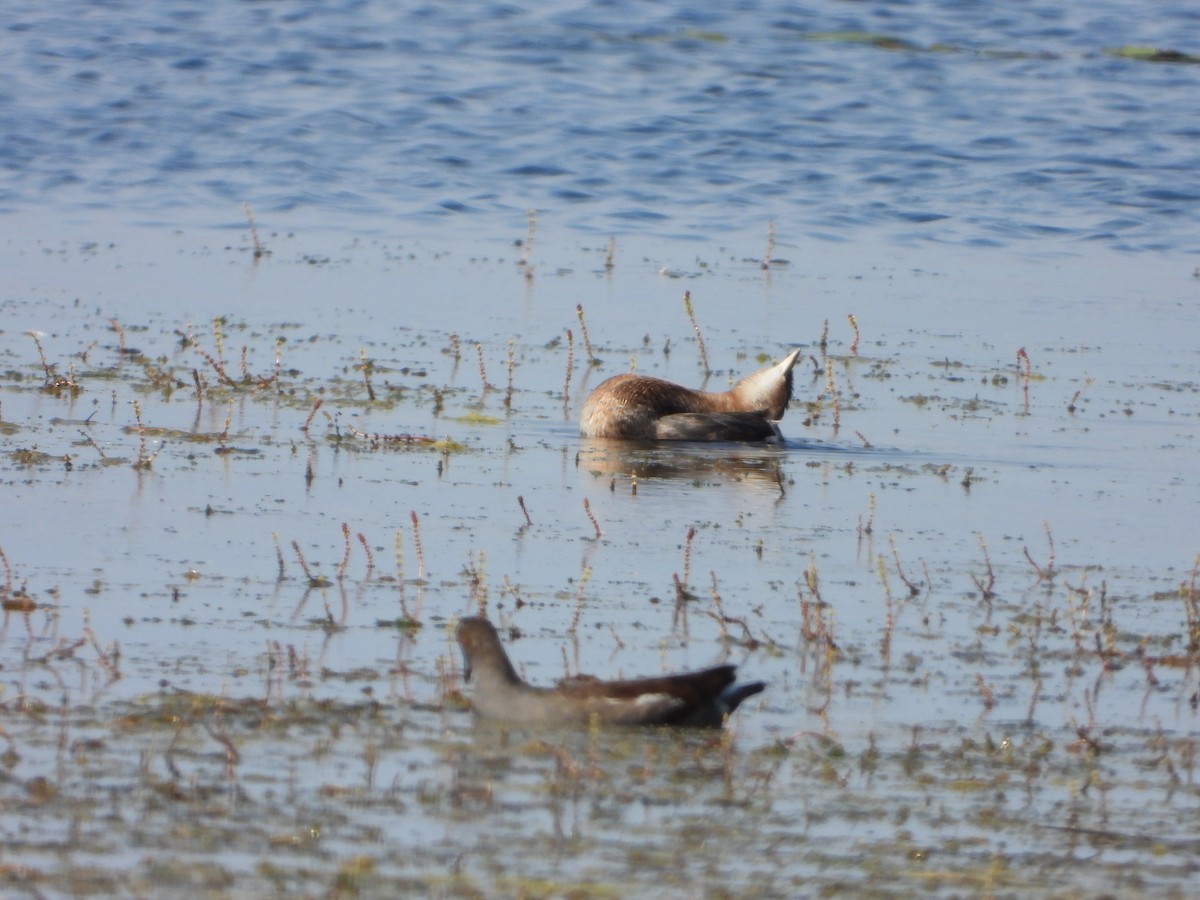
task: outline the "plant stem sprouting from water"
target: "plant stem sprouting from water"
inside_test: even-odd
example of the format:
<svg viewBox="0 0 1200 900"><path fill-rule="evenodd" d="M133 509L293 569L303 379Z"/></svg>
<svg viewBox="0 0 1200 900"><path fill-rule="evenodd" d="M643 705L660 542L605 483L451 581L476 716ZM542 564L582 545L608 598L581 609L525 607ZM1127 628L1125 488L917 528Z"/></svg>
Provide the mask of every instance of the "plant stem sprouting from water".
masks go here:
<svg viewBox="0 0 1200 900"><path fill-rule="evenodd" d="M528 219L527 228L527 236L524 243L522 255L518 261L518 265L527 279L533 279L533 269L529 262L533 247L536 230L536 210L530 207L527 212Z"/></svg>
<svg viewBox="0 0 1200 900"><path fill-rule="evenodd" d="M860 513L858 518L857 539L860 547L865 536L870 536L873 531L873 522L876 506L876 498L874 492L869 493L868 515L865 524Z"/></svg>
<svg viewBox="0 0 1200 900"><path fill-rule="evenodd" d="M886 604L885 629L881 644L882 667L886 678L886 674L890 666L890 648L895 619L893 597L888 577L885 558L883 554L879 554L876 559L878 576L884 589Z"/></svg>
<svg viewBox="0 0 1200 900"><path fill-rule="evenodd" d="M994 695L992 690L983 679L982 674L976 673L976 682L982 698L985 709L990 710L994 707Z"/></svg>
<svg viewBox="0 0 1200 900"><path fill-rule="evenodd" d="M118 336L118 356L122 357L126 355L126 339L125 332L117 318L109 318L110 324L113 330Z"/></svg>
<svg viewBox="0 0 1200 900"><path fill-rule="evenodd" d="M373 370L373 363L368 359L365 351L365 347L360 347L360 366L363 376L365 386L368 396L369 401L374 402L376 397L371 381L371 374Z"/></svg>
<svg viewBox="0 0 1200 900"><path fill-rule="evenodd" d="M585 564L583 567L578 580L575 606L572 620L568 630L568 634L575 635L581 618L584 607L584 596L585 588L591 576L592 572L591 568Z"/></svg>
<svg viewBox="0 0 1200 900"><path fill-rule="evenodd" d="M826 358L826 392L830 398L831 403L833 410L833 432L836 436L840 427L840 406L839 397L834 375L833 363L832 359Z"/></svg>
<svg viewBox="0 0 1200 900"><path fill-rule="evenodd" d="M12 588L12 570L8 559L1 546L0 548L0 565L2 565L4 573L4 582L3 589L0 593L0 599L6 600L11 596Z"/></svg>
<svg viewBox="0 0 1200 900"><path fill-rule="evenodd" d="M1027 414L1029 407L1029 387L1031 376L1031 361L1024 347L1017 349L1016 356L1018 367L1023 369L1022 376L1022 383L1024 410Z"/></svg>
<svg viewBox="0 0 1200 900"><path fill-rule="evenodd" d="M337 573L337 581L343 581L350 559L351 549L350 530L347 522L343 522L341 525L344 541L344 551L342 560Z"/></svg>
<svg viewBox="0 0 1200 900"><path fill-rule="evenodd" d="M1027 548L1023 548L1025 557L1036 572L1038 577L1038 582L1046 580L1052 579L1055 573L1055 554L1054 543L1052 533L1048 522L1043 523L1045 529L1049 545L1049 557L1045 566L1039 566L1033 559Z"/></svg>
<svg viewBox="0 0 1200 900"><path fill-rule="evenodd" d="M897 574L908 590L910 597L915 598L920 594L921 588L907 577L902 567L893 535L889 534L888 538Z"/></svg>
<svg viewBox="0 0 1200 900"><path fill-rule="evenodd" d="M487 378L485 367L483 348L481 343L477 342L475 346L477 351L478 365L482 386L482 393L485 397L490 388Z"/></svg>
<svg viewBox="0 0 1200 900"><path fill-rule="evenodd" d="M985 576L981 578L972 573L971 577L982 597L989 605L994 596L995 575L984 537L980 532L979 540L985 563Z"/></svg>
<svg viewBox="0 0 1200 900"><path fill-rule="evenodd" d="M588 498L583 498L583 507L595 531L595 537L598 541L602 536L602 532L597 520L591 509Z"/></svg>
<svg viewBox="0 0 1200 900"><path fill-rule="evenodd" d="M266 255L266 251L260 240L252 207L249 202L244 202L243 207L247 218L252 240L253 248L253 257L256 261Z"/></svg>
<svg viewBox="0 0 1200 900"><path fill-rule="evenodd" d="M682 580L684 588L690 583L690 569L692 546L696 531L695 526L690 526L686 535L684 551L683 572L683 576Z"/></svg>
<svg viewBox="0 0 1200 900"><path fill-rule="evenodd" d="M504 402L505 409L511 409L514 389L514 350L515 338L509 338L507 345L507 387Z"/></svg>
<svg viewBox="0 0 1200 900"><path fill-rule="evenodd" d="M272 532L271 536L276 550L277 557L278 571L277 580L282 581L285 577L285 563L283 553L279 543L278 533Z"/></svg>
<svg viewBox="0 0 1200 900"><path fill-rule="evenodd" d="M311 571L302 552L298 541L292 540L292 546L305 577L307 583L309 587L318 588L330 587L332 583L328 579L321 575L315 574Z"/></svg>
<svg viewBox="0 0 1200 900"><path fill-rule="evenodd" d="M231 398L227 405L227 412L224 424L223 430L218 437L219 444L223 447L227 442L232 421L232 416L234 408L234 402Z"/></svg>
<svg viewBox="0 0 1200 900"><path fill-rule="evenodd" d="M1185 617L1187 629L1187 649L1190 654L1200 653L1200 554L1196 558L1189 582L1180 582L1179 593L1185 607Z"/></svg>
<svg viewBox="0 0 1200 900"><path fill-rule="evenodd" d="M589 366L593 366L598 365L599 361L594 354L585 320L582 304L577 304L576 310L581 329L581 334L583 341L586 354L587 352Z"/></svg>
<svg viewBox="0 0 1200 900"><path fill-rule="evenodd" d="M567 343L567 356L566 371L563 390L564 416L566 415L569 404L569 398L570 382L573 374L574 356L574 339L572 329L566 329Z"/></svg>
<svg viewBox="0 0 1200 900"><path fill-rule="evenodd" d="M685 291L684 300L684 306L697 338L702 365L705 375L711 375L711 370L708 359L705 345L701 331L694 312L690 291Z"/></svg>
<svg viewBox="0 0 1200 900"><path fill-rule="evenodd" d="M424 578L424 562L418 515L415 511L411 511L411 519L413 527L413 539L418 563L417 582L423 582Z"/></svg>
<svg viewBox="0 0 1200 900"><path fill-rule="evenodd" d="M161 451L165 449L166 443L162 444L154 454L147 454L146 432L141 416L140 401L132 400L132 405L135 416L136 427L139 437L139 450L137 459L133 464L134 469L148 469Z"/></svg>
<svg viewBox="0 0 1200 900"><path fill-rule="evenodd" d="M319 398L314 401L308 414L300 430L306 434L307 434L312 421L322 404L323 400Z"/></svg>

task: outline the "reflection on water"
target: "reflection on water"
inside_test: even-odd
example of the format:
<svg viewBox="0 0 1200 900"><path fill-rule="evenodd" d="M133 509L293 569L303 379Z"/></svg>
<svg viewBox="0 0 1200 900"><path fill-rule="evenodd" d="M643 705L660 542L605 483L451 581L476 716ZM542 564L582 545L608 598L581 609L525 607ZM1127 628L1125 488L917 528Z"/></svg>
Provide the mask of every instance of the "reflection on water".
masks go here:
<svg viewBox="0 0 1200 900"><path fill-rule="evenodd" d="M667 445L598 439L581 439L578 457L580 467L593 474L620 477L636 482L651 479L694 481L718 481L759 487L772 485L782 492L787 477L785 467L788 457L786 451L770 445L757 446L735 445L701 445L678 442Z"/></svg>

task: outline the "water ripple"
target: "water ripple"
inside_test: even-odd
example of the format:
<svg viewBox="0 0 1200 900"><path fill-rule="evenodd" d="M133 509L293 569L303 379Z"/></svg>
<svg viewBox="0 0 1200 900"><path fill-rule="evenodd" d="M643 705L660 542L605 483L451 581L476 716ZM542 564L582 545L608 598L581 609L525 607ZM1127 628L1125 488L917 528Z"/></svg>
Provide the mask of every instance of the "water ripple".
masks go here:
<svg viewBox="0 0 1200 900"><path fill-rule="evenodd" d="M617 1L526 8L486 2L378 10L348 1L296 12L256 4L197 8L179 3L37 4L11 3L0 43L0 193L9 209L45 204L149 212L186 208L201 219L228 220L228 200L250 200L260 210L301 210L422 219L460 212L510 211L569 209L575 228L717 233L775 222L781 231L846 239L862 228L881 228L897 240L1011 243L1043 239L1109 241L1115 246L1196 249L1197 193L1180 185L1197 167L1197 67L1130 60L1101 51L1134 43L1200 51L1200 21L1183 0L1158 4L1152 22L1129 0L1087 9L954 7L917 0L904 6L870 3L797 11L749 1L721 11ZM1146 213L1113 217L1114 205Z"/></svg>

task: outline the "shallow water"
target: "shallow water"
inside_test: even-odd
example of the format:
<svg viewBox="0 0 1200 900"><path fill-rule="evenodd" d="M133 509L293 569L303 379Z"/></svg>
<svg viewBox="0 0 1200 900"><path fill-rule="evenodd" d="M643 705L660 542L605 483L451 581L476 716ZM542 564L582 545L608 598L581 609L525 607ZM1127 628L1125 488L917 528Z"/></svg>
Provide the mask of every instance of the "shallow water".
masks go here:
<svg viewBox="0 0 1200 900"><path fill-rule="evenodd" d="M1194 875L1195 766L1200 629L1196 465L1200 396L1194 203L1182 173L1194 171L1195 66L1114 58L1102 50L1138 42L1194 52L1197 17L1186 5L1006 9L848 4L693 12L630 5L377 9L371 7L17 5L0 40L0 201L0 547L6 559L0 643L0 859L14 893L172 894L793 895L800 894L1186 895ZM739 711L726 737L638 732L525 734L475 725L464 707L452 620L480 609L514 630L509 651L528 679L547 685L564 674L641 675L731 660L770 687ZM717 389L796 345L805 348L781 445L643 447L580 440L574 418L584 395L604 378L630 369ZM707 376L682 293L690 291L711 374Z"/></svg>
<svg viewBox="0 0 1200 900"><path fill-rule="evenodd" d="M11 797L22 798L12 858L32 867L31 884L111 886L115 864L177 886L250 892L329 885L502 893L647 890L669 868L668 890L790 894L802 883L887 891L901 869L903 889L1026 891L1184 883L1193 853L1173 824L1194 814L1196 485L1195 282L1185 273L1130 257L1024 262L1018 275L1052 296L1069 283L1096 315L1025 299L975 250L925 260L883 252L870 268L837 258L766 272L728 252L703 259L664 244L620 242L610 271L595 248L544 243L531 279L508 257L361 241L309 245L281 235L258 263L246 248L207 246L187 232L87 248L9 241L4 267L31 285L4 300L4 550L13 572L3 638ZM630 675L734 661L771 687L739 712L732 744L660 735L502 735L473 727L452 693L457 659L446 625L479 607L522 633L510 649L527 677L542 684L574 671ZM717 386L787 347L774 333L802 334L806 357L781 447L639 447L578 439L573 412L590 385L630 367L700 384L699 349L681 297L690 288ZM1010 308L995 322L945 314L961 296ZM162 269L179 283L184 314L154 310ZM577 335L566 399L567 329L582 335L575 304L583 304L596 366ZM626 296L651 299L633 339L615 305ZM1142 309L1121 335L1104 311L1132 293ZM723 850L702 862L680 862L692 840L718 840ZM29 326L37 325L58 389L50 389ZM272 861L282 841L303 871L279 871ZM1016 347L1031 359L1027 387ZM677 601L676 576L695 599ZM147 431L142 450L132 401Z"/></svg>

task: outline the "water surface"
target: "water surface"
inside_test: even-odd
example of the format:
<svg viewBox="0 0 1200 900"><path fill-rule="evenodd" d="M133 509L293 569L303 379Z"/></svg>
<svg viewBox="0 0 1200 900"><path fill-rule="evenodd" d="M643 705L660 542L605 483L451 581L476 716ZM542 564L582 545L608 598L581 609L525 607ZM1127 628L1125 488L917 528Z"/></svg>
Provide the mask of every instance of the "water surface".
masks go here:
<svg viewBox="0 0 1200 900"><path fill-rule="evenodd" d="M4 552L0 701L4 866L14 893L248 896L343 894L794 896L805 892L1186 895L1194 873L1195 768L1200 631L1197 454L1196 66L1107 53L1133 44L1198 53L1197 14L1186 4L1003 7L924 4L741 4L716 12L620 3L418 6L15 4L0 43L0 548ZM626 677L731 661L770 687L743 707L726 735L508 732L473 724L450 630L456 617L482 610L501 623L519 670L540 685L577 672ZM641 447L580 440L574 420L584 395L605 377L632 369L715 390L797 345L805 350L780 446ZM682 302L690 290L703 349Z"/></svg>

